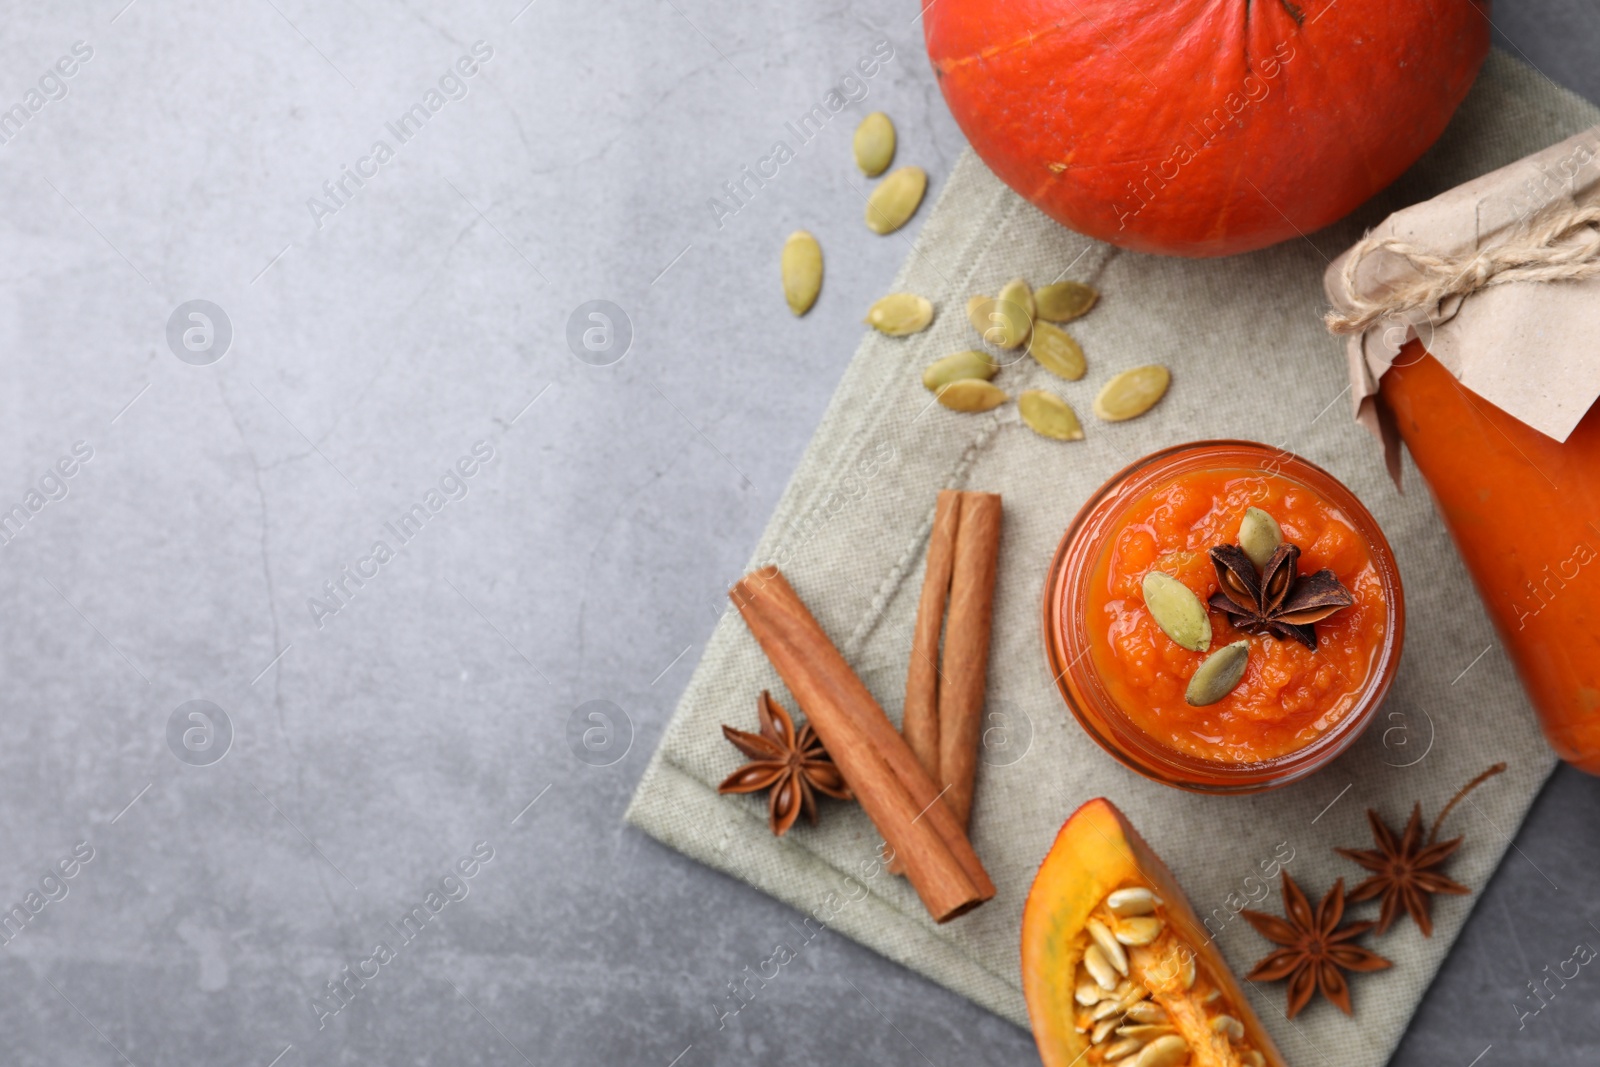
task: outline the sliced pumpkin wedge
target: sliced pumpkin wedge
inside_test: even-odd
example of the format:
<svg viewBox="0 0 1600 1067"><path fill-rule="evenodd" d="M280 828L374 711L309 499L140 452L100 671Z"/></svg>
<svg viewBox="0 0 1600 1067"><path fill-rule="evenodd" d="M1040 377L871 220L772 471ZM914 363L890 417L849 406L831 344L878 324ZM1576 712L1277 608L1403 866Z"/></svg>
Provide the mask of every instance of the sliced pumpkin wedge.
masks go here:
<svg viewBox="0 0 1600 1067"><path fill-rule="evenodd" d="M1243 991L1216 950L1171 872L1113 804L1099 797L1084 804L1065 822L1034 880L1023 912L1021 952L1023 987L1036 1040L1044 1067L1285 1067L1284 1061L1250 1007Z"/></svg>

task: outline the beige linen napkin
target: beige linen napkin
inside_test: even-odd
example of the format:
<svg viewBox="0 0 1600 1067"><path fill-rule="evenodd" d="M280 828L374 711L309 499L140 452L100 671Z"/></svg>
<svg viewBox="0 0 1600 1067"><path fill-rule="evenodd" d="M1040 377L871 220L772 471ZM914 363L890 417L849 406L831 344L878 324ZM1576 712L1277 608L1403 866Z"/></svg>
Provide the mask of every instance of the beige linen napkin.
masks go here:
<svg viewBox="0 0 1600 1067"><path fill-rule="evenodd" d="M1340 342L1323 331L1321 277L1329 259L1361 235L1358 227L1595 124L1600 112L1497 52L1440 144L1357 220L1259 253L1206 262L1126 254L1058 227L1003 186L969 153L960 161L894 285L932 298L939 314L928 332L906 339L866 336L750 562L777 563L892 717L898 719L925 543L937 490L958 486L1003 493L1005 510L985 736L971 835L999 891L994 900L943 927L930 922L909 886L872 862L878 836L858 808L827 801L824 821L772 839L759 798L718 796L714 788L742 759L719 735L719 722L755 729L755 696L765 687L790 700L737 615L723 615L626 816L663 842L794 905L808 917L796 931L827 925L1025 1026L1017 944L1021 909L1034 872L1063 819L1084 800L1104 794L1121 807L1173 869L1238 974L1271 948L1234 912L1261 889L1261 870L1288 856L1288 870L1315 900L1340 876L1353 885L1363 872L1331 851L1334 846L1371 847L1364 809L1374 807L1397 829L1418 800L1429 819L1461 785L1499 759L1511 765L1453 813L1446 832L1467 837L1448 871L1477 890L1489 878L1553 762L1460 563L1413 470L1409 496L1395 492L1374 441L1344 415L1347 384ZM1284 446L1330 469L1364 499L1394 544L1405 583L1409 627L1395 692L1362 741L1310 780L1259 797L1196 797L1149 783L1117 765L1084 735L1055 692L1039 634L1042 581L1060 534L1086 496L1123 465L1161 446L1206 437L1244 437ZM918 374L932 359L975 344L963 303L1020 275L1039 285L1063 276L1094 283L1104 295L1092 314L1069 327L1085 347L1091 372L1083 382L1060 382L1026 360L996 378L1009 392L1050 387L1085 417L1087 440L1069 445L1038 438L1019 423L1014 404L977 416L930 408ZM1322 1002L1287 1021L1282 983L1251 986L1252 1002L1290 1061L1376 1067L1385 1061L1471 908L1470 897L1437 900L1434 937L1425 941L1409 921L1367 943L1395 962L1393 970L1353 979L1354 1020ZM1129 424L1103 425L1089 415L1094 394L1113 373L1155 361L1173 369L1172 390L1153 412ZM1276 882L1257 907L1280 911Z"/></svg>

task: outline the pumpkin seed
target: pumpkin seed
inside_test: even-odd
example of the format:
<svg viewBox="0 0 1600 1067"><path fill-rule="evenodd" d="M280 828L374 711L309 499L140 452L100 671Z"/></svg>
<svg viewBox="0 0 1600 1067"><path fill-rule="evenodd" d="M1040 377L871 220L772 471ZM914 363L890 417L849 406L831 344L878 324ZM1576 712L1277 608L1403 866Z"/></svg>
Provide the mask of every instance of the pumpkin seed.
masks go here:
<svg viewBox="0 0 1600 1067"><path fill-rule="evenodd" d="M1115 937L1122 944L1132 946L1142 946L1151 944L1160 934L1165 924L1158 918L1147 916L1141 916L1124 919L1118 922L1115 931Z"/></svg>
<svg viewBox="0 0 1600 1067"><path fill-rule="evenodd" d="M1076 987L1074 997L1078 1004L1085 1007L1092 1007L1101 1001L1103 992L1098 985L1092 979L1085 977L1080 979Z"/></svg>
<svg viewBox="0 0 1600 1067"><path fill-rule="evenodd" d="M1013 303L1024 309L1030 322L1035 318L1036 307L1033 294L1025 279L1019 277L1006 284L999 293L999 299Z"/></svg>
<svg viewBox="0 0 1600 1067"><path fill-rule="evenodd" d="M1180 1035L1167 1035L1158 1038L1145 1047L1139 1054L1131 1067L1175 1067L1189 1054L1189 1047Z"/></svg>
<svg viewBox="0 0 1600 1067"><path fill-rule="evenodd" d="M1220 1014L1210 1019L1208 1026L1214 1034L1225 1035L1233 1040L1242 1040L1246 1034L1242 1023L1238 1019L1226 1014Z"/></svg>
<svg viewBox="0 0 1600 1067"><path fill-rule="evenodd" d="M1136 1038L1123 1037L1106 1047L1102 1062L1115 1062L1133 1054L1144 1047L1145 1041Z"/></svg>
<svg viewBox="0 0 1600 1067"><path fill-rule="evenodd" d="M865 322L885 335L896 337L918 333L927 327L933 319L934 309L932 303L925 298L911 293L891 293L879 299L869 309Z"/></svg>
<svg viewBox="0 0 1600 1067"><path fill-rule="evenodd" d="M1152 570L1146 573L1142 581L1143 598L1152 618L1167 636L1180 646L1191 651L1202 652L1209 648L1213 631L1204 605L1188 587L1174 577L1159 571Z"/></svg>
<svg viewBox="0 0 1600 1067"><path fill-rule="evenodd" d="M1099 947L1107 959L1122 976L1129 975L1129 962L1123 946L1117 941L1108 927L1098 919L1091 918L1086 921L1086 929L1095 946Z"/></svg>
<svg viewBox="0 0 1600 1067"><path fill-rule="evenodd" d="M1266 1063L1264 1055L1258 1051L1253 1049L1247 1049L1242 1052L1240 1056L1241 1062L1247 1067L1266 1067Z"/></svg>
<svg viewBox="0 0 1600 1067"><path fill-rule="evenodd" d="M949 409L965 412L981 412L991 410L1010 398L1004 391L982 379L963 379L949 383L938 390L937 397L939 403Z"/></svg>
<svg viewBox="0 0 1600 1067"><path fill-rule="evenodd" d="M1118 974L1097 944L1090 944L1085 950L1083 960L1084 965L1091 977L1105 990L1110 991L1116 988L1118 981Z"/></svg>
<svg viewBox="0 0 1600 1067"><path fill-rule="evenodd" d="M882 236L899 229L914 215L926 191L927 176L921 167L907 166L893 171L869 194L865 217L868 228Z"/></svg>
<svg viewBox="0 0 1600 1067"><path fill-rule="evenodd" d="M1141 415L1157 403L1165 393L1170 382L1170 372L1162 365L1150 365L1126 371L1114 377L1103 387L1094 404L1095 415L1106 421L1124 421Z"/></svg>
<svg viewBox="0 0 1600 1067"><path fill-rule="evenodd" d="M1281 527L1271 515L1261 509L1248 507L1241 521L1238 543L1257 568L1262 568L1283 541Z"/></svg>
<svg viewBox="0 0 1600 1067"><path fill-rule="evenodd" d="M1181 979L1184 991L1191 990L1197 979L1197 970L1193 951L1185 951L1182 961Z"/></svg>
<svg viewBox="0 0 1600 1067"><path fill-rule="evenodd" d="M1242 681L1248 662L1248 641L1241 640L1225 646L1208 656L1199 666L1190 680L1185 692L1185 701L1192 706L1205 706L1216 703L1228 695Z"/></svg>
<svg viewBox="0 0 1600 1067"><path fill-rule="evenodd" d="M1075 339L1058 327L1043 321L1034 321L1032 328L1028 350L1035 360L1048 371L1064 379L1074 381L1082 378L1086 372L1086 361L1081 347Z"/></svg>
<svg viewBox="0 0 1600 1067"><path fill-rule="evenodd" d="M1104 904L1118 917L1150 914L1156 907L1164 902L1148 888L1136 886L1116 890L1107 896Z"/></svg>
<svg viewBox="0 0 1600 1067"><path fill-rule="evenodd" d="M856 164L867 177L876 177L884 172L893 158L896 146L896 133L894 125L887 115L881 112L873 112L863 119L854 134L853 148Z"/></svg>
<svg viewBox="0 0 1600 1067"><path fill-rule="evenodd" d="M1080 421L1068 403L1055 394L1044 390L1030 390L1022 393L1018 399L1019 412L1024 423L1041 436L1066 441L1082 440L1084 436Z"/></svg>
<svg viewBox="0 0 1600 1067"><path fill-rule="evenodd" d="M1067 322L1082 316L1096 303L1099 294L1095 289L1082 283L1067 281L1049 284L1034 292L1037 317L1054 322Z"/></svg>
<svg viewBox="0 0 1600 1067"><path fill-rule="evenodd" d="M1034 315L1034 303L1032 294L1025 280L1018 278L1006 284L996 298L993 314L1000 316L996 324L1002 329L1000 340L993 342L1006 349L1014 349L1022 345L1031 333Z"/></svg>
<svg viewBox="0 0 1600 1067"><path fill-rule="evenodd" d="M1126 1013L1127 1019L1137 1023L1162 1024L1168 1022L1169 1016L1165 1009L1158 1003L1152 1000L1138 1003L1131 1006Z"/></svg>
<svg viewBox="0 0 1600 1067"><path fill-rule="evenodd" d="M781 270L785 297L792 314L802 316L812 307L819 293L823 272L822 251L814 236L807 231L797 230L786 239L781 256Z"/></svg>
<svg viewBox="0 0 1600 1067"><path fill-rule="evenodd" d="M1094 1025L1091 1037L1092 1043L1097 1044L1105 1042L1117 1029L1120 1019L1114 1017L1101 1020Z"/></svg>
<svg viewBox="0 0 1600 1067"><path fill-rule="evenodd" d="M1176 1028L1169 1024L1136 1024L1122 1026L1117 1030L1118 1036L1141 1039L1142 1043L1147 1043L1157 1038L1178 1032Z"/></svg>
<svg viewBox="0 0 1600 1067"><path fill-rule="evenodd" d="M1113 998L1098 1003L1090 1014L1091 1021L1099 1022L1113 1015L1118 1016L1119 1025L1124 1014L1124 1007L1114 995Z"/></svg>
<svg viewBox="0 0 1600 1067"><path fill-rule="evenodd" d="M976 295L969 298L966 307L966 311L969 322L973 327L987 342L990 338L986 334L994 325L990 317L993 309L994 298L988 296Z"/></svg>
<svg viewBox="0 0 1600 1067"><path fill-rule="evenodd" d="M980 350L966 350L943 357L926 367L921 378L925 388L935 392L952 383L968 379L991 379L998 371L999 367L989 354Z"/></svg>

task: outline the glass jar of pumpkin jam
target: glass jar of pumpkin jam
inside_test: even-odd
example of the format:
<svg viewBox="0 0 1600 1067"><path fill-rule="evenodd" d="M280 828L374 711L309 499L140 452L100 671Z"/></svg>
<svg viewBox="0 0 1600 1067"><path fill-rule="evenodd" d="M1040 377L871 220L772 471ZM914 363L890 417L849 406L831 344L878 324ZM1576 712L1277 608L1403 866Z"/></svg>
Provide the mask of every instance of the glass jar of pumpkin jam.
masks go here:
<svg viewBox="0 0 1600 1067"><path fill-rule="evenodd" d="M1380 705L1398 664L1404 625L1403 597L1393 555L1374 519L1347 488L1322 469L1281 450L1249 442L1211 440L1155 452L1116 475L1087 502L1064 536L1048 579L1044 609L1046 643L1059 690L1089 735L1127 766L1165 784L1206 792L1253 792L1289 783L1325 764L1355 740ZM1240 632L1219 609L1207 608L1213 636L1204 653L1183 648L1159 628L1144 602L1141 583L1150 570L1160 570L1186 585L1204 605L1219 588L1209 549L1238 541L1240 522L1249 506L1264 510L1278 522L1286 541L1300 546L1299 575L1329 569L1353 596L1353 603L1315 624L1316 650L1289 638ZM1191 676L1209 654L1241 639L1249 644L1247 667L1240 683L1218 702L1196 708L1184 699Z"/></svg>
<svg viewBox="0 0 1600 1067"><path fill-rule="evenodd" d="M1425 480L1535 709L1549 744L1562 759L1591 774L1600 775L1600 567L1592 565L1600 558L1600 404L1591 407L1564 443L1551 439L1474 394L1413 339L1380 380L1381 395L1395 416L1395 425Z"/></svg>

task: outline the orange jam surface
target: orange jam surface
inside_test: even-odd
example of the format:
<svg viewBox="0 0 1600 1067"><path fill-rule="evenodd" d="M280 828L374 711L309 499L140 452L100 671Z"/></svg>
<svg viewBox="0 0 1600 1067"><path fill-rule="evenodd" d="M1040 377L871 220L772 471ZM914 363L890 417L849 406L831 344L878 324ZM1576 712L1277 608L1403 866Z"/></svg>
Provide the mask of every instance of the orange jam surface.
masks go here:
<svg viewBox="0 0 1600 1067"><path fill-rule="evenodd" d="M1385 593L1367 544L1345 515L1307 487L1282 475L1256 470L1226 469L1182 474L1133 503L1126 511L1095 567L1087 598L1090 651L1097 673L1117 705L1144 734L1189 755L1226 762L1256 762L1283 756L1307 746L1335 727L1355 706L1368 679L1376 671L1387 624ZM1217 704L1193 708L1183 699L1187 683L1207 654L1185 650L1162 632L1144 605L1141 583L1146 572L1157 568L1182 581L1205 603L1219 587L1208 550L1217 544L1236 543L1243 514L1252 505L1276 518L1286 540L1302 548L1298 570L1303 576L1328 567L1352 593L1354 604L1315 624L1318 646L1314 652L1295 640L1242 634L1219 611L1211 609L1212 651L1243 638L1250 643L1248 666L1241 683Z"/></svg>

